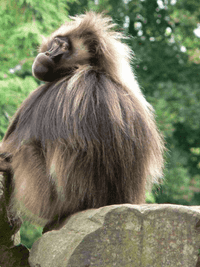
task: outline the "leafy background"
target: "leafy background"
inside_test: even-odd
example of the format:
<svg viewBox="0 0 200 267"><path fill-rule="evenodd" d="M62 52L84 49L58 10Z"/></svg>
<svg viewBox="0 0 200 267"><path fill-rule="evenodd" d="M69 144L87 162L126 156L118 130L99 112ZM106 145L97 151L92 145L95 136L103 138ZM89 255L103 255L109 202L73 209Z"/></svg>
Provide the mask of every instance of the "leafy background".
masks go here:
<svg viewBox="0 0 200 267"><path fill-rule="evenodd" d="M133 64L137 78L148 101L154 106L156 114L156 120L161 131L164 134L168 151L165 156L166 160L165 176L161 185L154 185L151 194L147 193L147 203L169 203L187 205L200 205L200 146L199 142L200 136L200 52L199 44L200 20L200 1L186 0L67 0L0 0L0 57L1 61L0 76L0 141L3 137L11 118L23 100L41 83L32 76L31 67L34 59L37 54L37 49L42 39L42 35L47 36L64 22L69 19L69 15L74 15L83 13L87 10L103 11L112 17L119 26L119 30L123 31L129 38L128 43L132 48L135 54ZM21 228L22 243L30 248L34 240L41 235L42 229L25 222Z"/></svg>

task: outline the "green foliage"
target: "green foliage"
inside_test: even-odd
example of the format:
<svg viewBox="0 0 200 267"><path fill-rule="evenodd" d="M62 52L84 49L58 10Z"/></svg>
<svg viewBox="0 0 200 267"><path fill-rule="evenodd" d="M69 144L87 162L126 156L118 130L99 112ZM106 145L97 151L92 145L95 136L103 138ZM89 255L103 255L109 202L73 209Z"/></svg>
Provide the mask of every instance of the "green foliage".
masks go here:
<svg viewBox="0 0 200 267"><path fill-rule="evenodd" d="M3 138L3 136L8 126L11 116L13 116L16 110L24 99L27 97L29 93L37 87L37 83L33 77L27 77L24 79L17 77L16 77L4 80L0 80L0 107L1 105L0 114L0 138Z"/></svg>
<svg viewBox="0 0 200 267"><path fill-rule="evenodd" d="M20 229L21 241L27 248L31 248L35 240L36 241L40 236L41 238L42 232L42 227L37 227L33 225L28 222L24 222L21 227Z"/></svg>

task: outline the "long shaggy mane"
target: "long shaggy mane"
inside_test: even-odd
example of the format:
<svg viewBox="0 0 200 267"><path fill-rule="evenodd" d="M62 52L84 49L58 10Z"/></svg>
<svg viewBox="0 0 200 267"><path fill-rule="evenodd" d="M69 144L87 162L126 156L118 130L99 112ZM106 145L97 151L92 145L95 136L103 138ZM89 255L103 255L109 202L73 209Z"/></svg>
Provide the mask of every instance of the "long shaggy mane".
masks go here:
<svg viewBox="0 0 200 267"><path fill-rule="evenodd" d="M13 161L14 176L19 178L14 180L18 189L15 193L16 197L22 200L22 205L28 205L29 209L35 210L32 203L38 203L37 209L39 217L52 218L56 211L60 216L89 208L96 208L107 205L126 203L140 204L145 202L145 185L157 181L162 176L164 143L163 139L156 126L154 119L154 111L151 105L147 102L142 94L130 65L132 51L127 45L121 42L123 35L115 31L111 19L100 14L89 12L84 15L73 17L71 22L67 22L52 34L50 38L59 35L72 37L78 45L82 38L84 46L88 48L86 52L92 55L88 63L77 65L69 76L56 81L44 84L34 91L24 102L16 114L13 121L4 138L3 142L6 149L14 154ZM49 39L42 44L40 50L45 52ZM30 196L30 191L27 187L35 188L35 194ZM50 206L50 209L43 208L43 206ZM81 57L85 51L79 52Z"/></svg>

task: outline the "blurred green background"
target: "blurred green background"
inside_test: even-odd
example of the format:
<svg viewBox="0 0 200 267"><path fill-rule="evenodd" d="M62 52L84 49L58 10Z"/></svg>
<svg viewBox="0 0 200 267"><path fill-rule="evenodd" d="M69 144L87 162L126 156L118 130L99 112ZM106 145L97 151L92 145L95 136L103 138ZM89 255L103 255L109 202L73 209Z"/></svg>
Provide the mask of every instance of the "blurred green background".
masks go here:
<svg viewBox="0 0 200 267"><path fill-rule="evenodd" d="M37 49L42 39L41 35L47 36L64 22L69 16L83 13L87 10L103 11L112 17L119 26L118 28L131 38L126 42L133 48L135 54L133 66L143 92L156 111L156 120L161 131L164 134L168 151L165 156L166 160L165 177L162 184L154 187L151 194L147 194L147 203L169 203L187 205L200 205L200 143L200 60L200 1L188 0L61 0L0 0L0 57L1 61L0 76L0 140L2 139L12 116L21 103L31 91L38 87L39 81L32 77L31 68L34 58L37 54ZM41 235L42 229L25 222L21 228L22 243L30 248L34 240Z"/></svg>

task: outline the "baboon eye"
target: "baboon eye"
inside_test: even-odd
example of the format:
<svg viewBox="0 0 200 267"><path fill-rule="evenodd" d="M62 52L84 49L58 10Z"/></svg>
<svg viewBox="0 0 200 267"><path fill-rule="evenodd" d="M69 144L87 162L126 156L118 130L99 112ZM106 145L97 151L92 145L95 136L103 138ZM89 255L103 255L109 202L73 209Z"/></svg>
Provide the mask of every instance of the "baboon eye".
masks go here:
<svg viewBox="0 0 200 267"><path fill-rule="evenodd" d="M55 39L54 37L53 47L57 46L58 44L63 51L64 51L68 50L69 46L69 44L68 43L63 41L56 37Z"/></svg>
<svg viewBox="0 0 200 267"><path fill-rule="evenodd" d="M63 43L62 45L62 49L66 51L67 49L68 51L68 44L67 43Z"/></svg>

